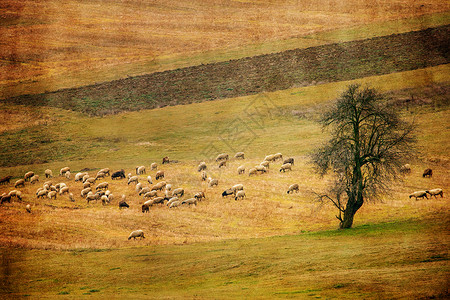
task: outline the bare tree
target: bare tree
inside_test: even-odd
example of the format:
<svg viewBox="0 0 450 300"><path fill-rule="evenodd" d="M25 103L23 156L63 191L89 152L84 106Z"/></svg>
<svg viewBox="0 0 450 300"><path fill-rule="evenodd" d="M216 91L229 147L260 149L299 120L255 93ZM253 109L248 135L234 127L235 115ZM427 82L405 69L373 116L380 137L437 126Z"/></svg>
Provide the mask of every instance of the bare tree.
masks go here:
<svg viewBox="0 0 450 300"><path fill-rule="evenodd" d="M413 133L413 126L401 120L399 116L384 98L376 90L367 88L363 89L358 85L350 85L336 102L331 109L323 114L320 121L325 128L331 128L331 138L311 156L318 173L323 176L331 170L333 174L333 184L325 194L318 194L319 198L330 200L338 209L340 213L336 216L340 222L340 228L351 228L355 214L363 205L365 200L372 198L387 188L387 184L398 177L401 166L411 153L411 145L414 140Z"/></svg>

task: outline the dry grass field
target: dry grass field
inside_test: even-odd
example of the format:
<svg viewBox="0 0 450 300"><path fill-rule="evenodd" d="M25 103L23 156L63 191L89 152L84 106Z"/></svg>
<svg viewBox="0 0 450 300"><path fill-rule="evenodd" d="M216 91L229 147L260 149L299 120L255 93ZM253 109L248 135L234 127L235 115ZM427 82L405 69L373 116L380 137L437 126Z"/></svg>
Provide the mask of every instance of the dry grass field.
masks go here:
<svg viewBox="0 0 450 300"><path fill-rule="evenodd" d="M0 2L0 97L42 92L112 80L146 73L211 62L336 42L422 29L447 23L449 6L446 1L429 0L418 2L406 0L388 2L352 0L341 2L327 0L289 1L154 1L150 2L134 1L58 1L54 0L36 1L20 1L7 0Z"/></svg>

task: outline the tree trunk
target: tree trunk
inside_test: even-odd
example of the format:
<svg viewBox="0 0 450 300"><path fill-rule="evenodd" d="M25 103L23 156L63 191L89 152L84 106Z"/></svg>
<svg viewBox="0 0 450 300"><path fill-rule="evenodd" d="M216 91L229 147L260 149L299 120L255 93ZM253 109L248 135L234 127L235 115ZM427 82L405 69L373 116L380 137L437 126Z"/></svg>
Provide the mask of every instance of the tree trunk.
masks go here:
<svg viewBox="0 0 450 300"><path fill-rule="evenodd" d="M358 193L358 196L352 195L351 199L349 196L349 198L344 212L344 216L342 221L340 224L340 229L347 229L352 227L354 216L359 209L363 204L363 198L361 193Z"/></svg>

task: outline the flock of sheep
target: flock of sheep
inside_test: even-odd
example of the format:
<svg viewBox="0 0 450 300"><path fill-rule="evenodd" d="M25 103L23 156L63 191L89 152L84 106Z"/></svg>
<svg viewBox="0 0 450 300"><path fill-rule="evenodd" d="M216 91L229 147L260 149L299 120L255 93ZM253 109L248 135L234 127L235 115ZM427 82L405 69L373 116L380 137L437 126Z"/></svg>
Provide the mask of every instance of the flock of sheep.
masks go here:
<svg viewBox="0 0 450 300"><path fill-rule="evenodd" d="M135 167L135 176L131 173L126 174L123 169L111 173L109 168L100 169L95 175L91 175L87 172L80 172L75 174L74 179L75 184L79 184L81 189L80 196L88 202L99 201L104 205L110 204L114 199L114 195L109 189L109 183L105 181L96 183L110 176L112 180L126 179L127 185L134 184L137 195L142 196L143 202L140 210L144 213L148 213L151 207L157 205L166 205L169 209L184 205L197 205L199 201L206 200L205 190L195 192L191 198L183 199L185 191L182 187L173 188L172 184L165 182L165 172L159 169L156 163L150 164L150 170L155 171L155 181L162 180L154 184L149 174L143 182L141 175L146 175L146 166L139 166ZM41 198L56 199L58 195L67 197L71 201L75 202L75 197L66 183L62 182L55 183L52 171L48 169L44 173L46 180L35 192L37 199ZM278 161L282 162L279 172L291 171L295 161L291 157L284 159L281 153L267 155L261 163L252 167L248 171L248 176L252 176L267 173L271 164ZM30 171L25 174L23 179L17 180L14 184L14 190L1 194L0 203L10 202L14 197L18 200L23 200L23 193L18 189L25 186L26 182L33 184L39 183L39 176ZM246 197L243 184L238 183L222 191L222 197L232 196L237 201ZM212 188L219 185L219 181L208 176L208 167L206 162L201 162L197 167L201 181L206 181L208 187ZM427 195L443 197L443 190L439 188L429 190L413 192L408 198L428 198ZM218 155L215 160L219 168L227 167L229 155L224 153ZM59 171L59 176L71 180L72 176L69 167L64 167ZM298 193L300 188L295 182L288 187L287 194ZM142 230L132 231L128 239L139 237L145 238ZM124 194L118 203L119 208L129 208ZM406 175L412 171L408 163L399 170ZM245 152L239 152L233 157L237 160L245 160ZM244 165L240 165L237 169L237 175L244 175L246 170ZM8 176L0 179L0 183L8 184L13 176ZM422 177L432 177L432 169L426 169ZM25 208L27 212L31 213L31 207L28 203ZM163 157L163 164L170 162L168 157ZM144 186L147 182L148 186Z"/></svg>

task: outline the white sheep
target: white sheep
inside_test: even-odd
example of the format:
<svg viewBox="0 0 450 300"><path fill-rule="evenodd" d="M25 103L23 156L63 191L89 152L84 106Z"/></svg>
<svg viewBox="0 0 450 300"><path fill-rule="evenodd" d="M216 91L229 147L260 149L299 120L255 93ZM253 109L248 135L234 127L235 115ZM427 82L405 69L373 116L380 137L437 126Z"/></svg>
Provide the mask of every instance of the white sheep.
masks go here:
<svg viewBox="0 0 450 300"><path fill-rule="evenodd" d="M226 159L225 161L222 161L220 162L218 167L221 168L222 167L226 167L227 163Z"/></svg>
<svg viewBox="0 0 450 300"><path fill-rule="evenodd" d="M169 200L166 205L169 206L174 202L177 201L179 201L179 198L178 197L174 197L170 199Z"/></svg>
<svg viewBox="0 0 450 300"><path fill-rule="evenodd" d="M22 200L22 192L17 190L13 190L9 192L8 195L12 197L16 197L18 200Z"/></svg>
<svg viewBox="0 0 450 300"><path fill-rule="evenodd" d="M83 189L86 188L90 187L93 185L89 182L85 182L84 184L83 182Z"/></svg>
<svg viewBox="0 0 450 300"><path fill-rule="evenodd" d="M150 191L146 193L142 196L145 198L152 198L157 196L157 191Z"/></svg>
<svg viewBox="0 0 450 300"><path fill-rule="evenodd" d="M238 193L236 192L244 189L244 188L243 184L238 184L234 185L231 189L233 192L234 194Z"/></svg>
<svg viewBox="0 0 450 300"><path fill-rule="evenodd" d="M82 180L84 176L89 175L85 172L80 172L76 174L75 177L75 181L80 181Z"/></svg>
<svg viewBox="0 0 450 300"><path fill-rule="evenodd" d="M63 167L60 171L60 176L66 175L64 174L69 171L70 171L70 168L68 167Z"/></svg>
<svg viewBox="0 0 450 300"><path fill-rule="evenodd" d="M46 169L44 172L46 178L52 178L53 176L53 174L51 170L50 169Z"/></svg>
<svg viewBox="0 0 450 300"><path fill-rule="evenodd" d="M284 163L281 167L279 171L282 172L282 171L285 172L287 170L292 171L292 167L291 169L292 165L289 163L285 164Z"/></svg>
<svg viewBox="0 0 450 300"><path fill-rule="evenodd" d="M138 192L139 193L142 188L143 188L142 183L137 183L135 188L136 192Z"/></svg>
<svg viewBox="0 0 450 300"><path fill-rule="evenodd" d="M153 184L151 176L149 176L151 175L147 176L147 180L149 184Z"/></svg>
<svg viewBox="0 0 450 300"><path fill-rule="evenodd" d="M100 199L102 203L102 205L105 205L109 203L110 202L108 196L104 195L102 195Z"/></svg>
<svg viewBox="0 0 450 300"><path fill-rule="evenodd" d="M28 181L36 174L32 171L28 171L30 172L25 173L24 178L25 181Z"/></svg>
<svg viewBox="0 0 450 300"><path fill-rule="evenodd" d="M30 178L30 183L33 184L39 181L39 175L35 175Z"/></svg>
<svg viewBox="0 0 450 300"><path fill-rule="evenodd" d="M249 176L256 175L258 172L256 168L251 168L249 171Z"/></svg>
<svg viewBox="0 0 450 300"><path fill-rule="evenodd" d="M228 154L222 153L223 154L219 154L216 158L216 162L217 162L221 160L228 160L229 157Z"/></svg>
<svg viewBox="0 0 450 300"><path fill-rule="evenodd" d="M132 238L136 239L137 237L141 237L139 238L141 239L145 238L143 230L136 230L132 232L131 232L128 238L129 241Z"/></svg>
<svg viewBox="0 0 450 300"><path fill-rule="evenodd" d="M65 176L69 181L71 177L71 175L70 171L66 171L68 172L65 172Z"/></svg>
<svg viewBox="0 0 450 300"><path fill-rule="evenodd" d="M73 202L75 201L74 196L72 193L69 193L69 200Z"/></svg>
<svg viewBox="0 0 450 300"><path fill-rule="evenodd" d="M108 197L109 202L112 202L114 198L114 196L111 192L107 197Z"/></svg>
<svg viewBox="0 0 450 300"><path fill-rule="evenodd" d="M241 190L237 192L235 198L235 200L242 199L246 196L244 191L242 190Z"/></svg>
<svg viewBox="0 0 450 300"><path fill-rule="evenodd" d="M57 192L55 191L50 191L47 195L49 199L55 198L54 199L56 200Z"/></svg>
<svg viewBox="0 0 450 300"><path fill-rule="evenodd" d="M179 200L177 201L175 201L170 204L169 208L179 207L177 206L181 205L181 201Z"/></svg>
<svg viewBox="0 0 450 300"><path fill-rule="evenodd" d="M18 188L20 186L25 187L25 181L24 179L20 179L16 181L14 185L15 188Z"/></svg>
<svg viewBox="0 0 450 300"><path fill-rule="evenodd" d="M138 184L139 181L138 176L133 176L129 178L128 181L128 186L129 184L134 182L134 183Z"/></svg>
<svg viewBox="0 0 450 300"><path fill-rule="evenodd" d="M176 188L178 189L174 189L173 193L173 197L174 196L182 197L184 194L184 189L182 188Z"/></svg>
<svg viewBox="0 0 450 300"><path fill-rule="evenodd" d="M245 156L244 152L237 152L234 157L234 158L239 159L245 159L244 155Z"/></svg>
<svg viewBox="0 0 450 300"><path fill-rule="evenodd" d="M266 173L268 172L266 167L265 167L261 165L258 165L253 168L255 169L259 172L262 173Z"/></svg>
<svg viewBox="0 0 450 300"><path fill-rule="evenodd" d="M48 190L44 189L43 189L37 192L37 198L44 198L42 197L47 196L48 192Z"/></svg>
<svg viewBox="0 0 450 300"><path fill-rule="evenodd" d="M29 204L27 204L25 208L28 213L31 213L31 205Z"/></svg>
<svg viewBox="0 0 450 300"><path fill-rule="evenodd" d="M268 162L275 161L275 156L273 155L267 155L264 159L264 161L270 161Z"/></svg>
<svg viewBox="0 0 450 300"><path fill-rule="evenodd" d="M260 165L268 169L269 169L270 163L269 161L264 161L260 163Z"/></svg>
<svg viewBox="0 0 450 300"><path fill-rule="evenodd" d="M438 198L435 196L440 195L442 199L443 195L443 190L440 188L435 188L437 189L427 190L426 193L430 194L430 199L432 195L433 196L436 198Z"/></svg>
<svg viewBox="0 0 450 300"><path fill-rule="evenodd" d="M277 153L273 155L274 162L275 161L279 159L280 160L284 159L283 158L283 157L281 153Z"/></svg>
<svg viewBox="0 0 450 300"><path fill-rule="evenodd" d="M146 173L146 169L145 166L140 166L136 167L136 174L139 175L144 174Z"/></svg>
<svg viewBox="0 0 450 300"><path fill-rule="evenodd" d="M145 187L141 189L138 193L140 195L144 195L152 190L150 190L150 187L149 187Z"/></svg>
<svg viewBox="0 0 450 300"><path fill-rule="evenodd" d="M69 193L69 188L68 187L64 187L60 189L59 194L62 195L65 193Z"/></svg>
<svg viewBox="0 0 450 300"><path fill-rule="evenodd" d="M245 174L245 166L242 165L237 168L238 174Z"/></svg>
<svg viewBox="0 0 450 300"><path fill-rule="evenodd" d="M206 199L206 196L204 192L202 191L197 193L194 195L194 199L195 198L200 201L202 199Z"/></svg>
<svg viewBox="0 0 450 300"><path fill-rule="evenodd" d="M84 197L82 198L86 197L87 194L93 190L89 187L84 189L82 189L80 195L81 193L81 197Z"/></svg>
<svg viewBox="0 0 450 300"><path fill-rule="evenodd" d="M111 175L110 174L110 169L108 168L104 168L98 171L100 172L97 173L103 173L107 176Z"/></svg>
<svg viewBox="0 0 450 300"><path fill-rule="evenodd" d="M209 187L218 186L218 179L213 179L209 177L208 184Z"/></svg>
<svg viewBox="0 0 450 300"><path fill-rule="evenodd" d="M159 190L163 191L161 190L166 186L166 182L164 181L162 181L154 185L151 189L152 190Z"/></svg>
<svg viewBox="0 0 450 300"><path fill-rule="evenodd" d="M96 180L96 178L94 177L91 177L87 178L84 182L84 183L87 182L91 182L89 183L94 184Z"/></svg>
<svg viewBox="0 0 450 300"><path fill-rule="evenodd" d="M424 197L428 199L427 194L427 192L425 191L417 191L409 195L409 198L415 197L417 201L418 198L422 198Z"/></svg>
<svg viewBox="0 0 450 300"><path fill-rule="evenodd" d="M287 194L293 193L294 191L298 193L299 191L299 185L295 183L295 184L290 185L287 191Z"/></svg>
<svg viewBox="0 0 450 300"><path fill-rule="evenodd" d="M166 184L165 187L166 190L168 191L172 190L172 184Z"/></svg>
<svg viewBox="0 0 450 300"><path fill-rule="evenodd" d="M180 203L183 204L184 204L193 205L191 204L197 205L197 199L195 198L192 198L184 200Z"/></svg>
<svg viewBox="0 0 450 300"><path fill-rule="evenodd" d="M97 184L97 186L95 188L95 190L107 190L109 185L109 183L105 182L104 182Z"/></svg>
<svg viewBox="0 0 450 300"><path fill-rule="evenodd" d="M157 170L157 165L155 162L151 164L151 170Z"/></svg>
<svg viewBox="0 0 450 300"><path fill-rule="evenodd" d="M86 200L88 204L91 201L97 201L100 197L101 196L97 193L94 194L91 192L90 191L86 197Z"/></svg>
<svg viewBox="0 0 450 300"><path fill-rule="evenodd" d="M207 169L207 166L205 162L201 162L198 166L197 170L198 172L203 171Z"/></svg>

